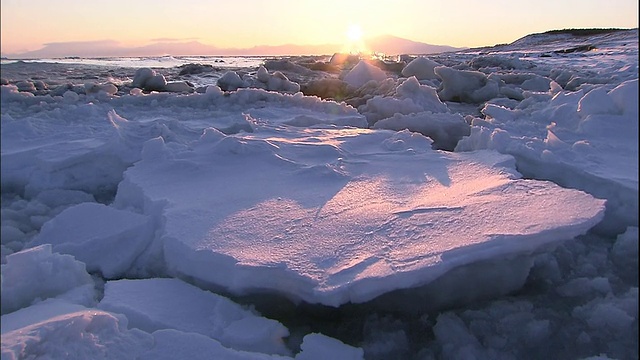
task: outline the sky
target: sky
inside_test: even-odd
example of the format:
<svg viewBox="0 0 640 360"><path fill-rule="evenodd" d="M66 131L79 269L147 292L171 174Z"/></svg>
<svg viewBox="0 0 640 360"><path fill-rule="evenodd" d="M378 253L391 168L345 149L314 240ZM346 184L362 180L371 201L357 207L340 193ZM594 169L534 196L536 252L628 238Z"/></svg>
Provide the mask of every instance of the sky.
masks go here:
<svg viewBox="0 0 640 360"><path fill-rule="evenodd" d="M358 26L364 38L387 34L430 44L460 47L479 47L511 42L525 35L554 29L606 27L631 28L638 27L638 0L544 0L521 2L509 0L486 0L481 2L469 0L348 0L307 1L303 0L239 0L227 1L185 0L181 1L123 0L97 1L67 0L1 0L1 53L5 55L40 49L47 43L113 40L125 46L140 46L159 41L195 41L219 47L246 48L259 45L276 45L293 44L302 45L337 44L349 41L347 33L354 26Z"/></svg>

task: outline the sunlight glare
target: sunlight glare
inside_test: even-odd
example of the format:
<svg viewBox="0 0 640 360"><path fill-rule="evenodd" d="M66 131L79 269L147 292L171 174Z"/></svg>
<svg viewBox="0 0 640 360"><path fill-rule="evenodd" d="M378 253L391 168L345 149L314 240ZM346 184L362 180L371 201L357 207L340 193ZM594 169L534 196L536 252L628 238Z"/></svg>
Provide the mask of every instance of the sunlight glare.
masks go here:
<svg viewBox="0 0 640 360"><path fill-rule="evenodd" d="M355 24L348 26L347 32L347 36L349 40L353 42L360 41L362 37L362 30L360 26Z"/></svg>

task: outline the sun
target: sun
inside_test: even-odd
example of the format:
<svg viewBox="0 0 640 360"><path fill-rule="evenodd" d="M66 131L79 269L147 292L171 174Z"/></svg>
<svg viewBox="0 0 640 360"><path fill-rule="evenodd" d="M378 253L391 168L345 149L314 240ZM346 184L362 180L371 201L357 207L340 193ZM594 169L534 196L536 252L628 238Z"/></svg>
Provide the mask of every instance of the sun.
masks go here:
<svg viewBox="0 0 640 360"><path fill-rule="evenodd" d="M353 24L348 27L347 32L347 37L349 41L354 42L360 41L362 37L362 30L360 26L356 24Z"/></svg>
<svg viewBox="0 0 640 360"><path fill-rule="evenodd" d="M363 32L361 27L357 24L352 23L348 27L346 33L347 40L345 41L343 52L352 54L356 54L360 55L368 52L365 42L363 38Z"/></svg>

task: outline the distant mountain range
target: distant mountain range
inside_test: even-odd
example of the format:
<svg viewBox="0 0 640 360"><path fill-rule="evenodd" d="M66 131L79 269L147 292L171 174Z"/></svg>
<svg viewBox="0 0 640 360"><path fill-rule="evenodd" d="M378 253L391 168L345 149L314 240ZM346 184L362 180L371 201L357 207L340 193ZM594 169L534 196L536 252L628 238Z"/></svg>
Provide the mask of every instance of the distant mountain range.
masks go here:
<svg viewBox="0 0 640 360"><path fill-rule="evenodd" d="M367 47L375 51L389 55L412 54L431 54L456 51L466 49L444 45L435 45L413 41L389 35L383 35L365 41Z"/></svg>
<svg viewBox="0 0 640 360"><path fill-rule="evenodd" d="M178 56L201 55L226 56L267 56L330 55L343 50L343 45L337 44L311 45L295 45L291 44L275 46L262 45L249 48L221 48L196 41L180 42L159 42L139 47L125 47L113 40L104 40L100 41L47 43L42 49L15 54L2 54L8 58L20 59L41 58L87 57L161 56L168 55ZM363 40L364 44L370 51L389 55L410 54L429 54L461 50L464 49L443 45L435 45L413 41L389 35L386 35Z"/></svg>

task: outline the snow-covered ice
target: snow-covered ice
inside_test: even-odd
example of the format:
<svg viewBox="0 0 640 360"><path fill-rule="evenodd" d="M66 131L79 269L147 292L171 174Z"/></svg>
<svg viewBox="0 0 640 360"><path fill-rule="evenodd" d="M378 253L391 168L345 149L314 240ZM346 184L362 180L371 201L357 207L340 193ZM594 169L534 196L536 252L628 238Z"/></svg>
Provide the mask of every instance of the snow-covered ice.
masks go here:
<svg viewBox="0 0 640 360"><path fill-rule="evenodd" d="M7 256L6 263L2 265L2 314L9 313L27 306L36 301L59 296L78 287L89 284L93 285L93 281L85 269L85 264L76 260L71 255L52 253L50 243L31 248ZM46 277L41 276L46 272Z"/></svg>
<svg viewBox="0 0 640 360"><path fill-rule="evenodd" d="M486 104L482 111L487 119L478 121L472 120L471 135L458 143L457 150L467 150L487 148L514 155L518 160L520 171L528 176L552 180L564 186L581 189L609 201L607 221L601 225L609 231L620 232L628 226L638 224L638 164L636 160L638 151L638 104L638 79L626 81L616 86L598 85L587 91L581 90L572 93L540 94L525 92L523 101L514 108L498 105ZM527 139L526 146L522 143L523 138Z"/></svg>
<svg viewBox="0 0 640 360"><path fill-rule="evenodd" d="M225 288L239 295L261 290L275 291L297 300L336 306L349 302L364 302L391 290L427 284L453 268L481 260L532 252L544 244L574 237L585 232L600 220L604 202L586 194L561 188L551 183L517 179L511 157L489 152L455 154L433 151L427 138L412 133L350 129L306 129L303 134L265 127L246 135L226 136L211 128L188 148L171 151L160 137L146 143L142 160L126 171L115 200L115 205L160 208L164 229L162 238L167 269L170 274L187 276ZM142 204L132 204L131 199L145 199ZM551 220L547 215L551 210L558 213Z"/></svg>
<svg viewBox="0 0 640 360"><path fill-rule="evenodd" d="M129 325L150 333L162 329L173 329L193 333L198 333L219 341L224 346L240 350L285 355L289 352L284 345L283 338L288 336L288 330L281 324L276 321L257 316L226 298L200 289L176 279L159 279L127 280L108 281L105 285L104 297L98 305L100 309L127 315Z"/></svg>
<svg viewBox="0 0 640 360"><path fill-rule="evenodd" d="M507 45L420 57L404 56L405 63L374 60L334 63L308 58L233 60L242 66L216 66L217 59L153 59L73 59L26 62L2 61L1 114L2 358L174 359L179 358L272 359L435 359L638 358L638 43L636 30L575 35L570 33L534 34Z"/></svg>
<svg viewBox="0 0 640 360"><path fill-rule="evenodd" d="M125 210L121 210L98 203L82 203L66 209L49 221L44 224L40 232L27 246L34 246L42 244L51 244L56 252L73 255L77 259L88 265L87 271L100 272L104 277L109 279L123 276L134 261L148 245L152 238L154 232L152 220L147 216Z"/></svg>

